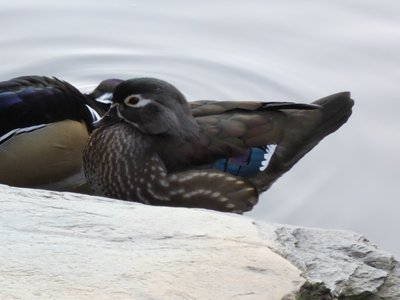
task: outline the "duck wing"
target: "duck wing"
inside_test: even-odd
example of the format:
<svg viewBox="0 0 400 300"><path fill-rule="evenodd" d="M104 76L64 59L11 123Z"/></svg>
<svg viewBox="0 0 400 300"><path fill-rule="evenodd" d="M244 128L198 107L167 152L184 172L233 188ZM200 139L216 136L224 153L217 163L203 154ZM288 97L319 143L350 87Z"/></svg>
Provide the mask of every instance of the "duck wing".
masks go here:
<svg viewBox="0 0 400 300"><path fill-rule="evenodd" d="M86 105L87 98L74 87L68 83L59 79L39 76L23 76L6 81L0 82L0 136L14 129L29 128L43 124L47 124L68 119L79 121L84 121L90 129L94 118L93 113Z"/></svg>
<svg viewBox="0 0 400 300"><path fill-rule="evenodd" d="M310 104L302 104L286 102L245 102L223 101L198 101L190 103L192 113L201 128L200 136L186 144L182 150L192 165L206 165L218 170L227 172L233 175L245 178L255 185L259 193L268 189L274 181L287 171L326 136L333 132L343 125L351 115L351 110L354 103L348 92L342 92L325 97Z"/></svg>

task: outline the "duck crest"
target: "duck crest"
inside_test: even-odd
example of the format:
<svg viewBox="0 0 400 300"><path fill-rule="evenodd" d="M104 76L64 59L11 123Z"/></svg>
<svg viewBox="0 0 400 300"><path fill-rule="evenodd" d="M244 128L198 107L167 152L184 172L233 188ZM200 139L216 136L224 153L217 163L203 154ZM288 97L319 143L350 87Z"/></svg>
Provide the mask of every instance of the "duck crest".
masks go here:
<svg viewBox="0 0 400 300"><path fill-rule="evenodd" d="M95 193L119 199L157 205L195 207L240 213L251 209L257 203L259 194L268 189L274 181L287 171L322 139L345 123L351 114L353 102L348 92L335 94L321 99L310 104L301 104L286 102L196 101L188 104L185 98L174 86L159 79L140 78L127 80L117 85L113 94L113 104L96 131L92 134L84 151L84 164L85 174Z"/></svg>

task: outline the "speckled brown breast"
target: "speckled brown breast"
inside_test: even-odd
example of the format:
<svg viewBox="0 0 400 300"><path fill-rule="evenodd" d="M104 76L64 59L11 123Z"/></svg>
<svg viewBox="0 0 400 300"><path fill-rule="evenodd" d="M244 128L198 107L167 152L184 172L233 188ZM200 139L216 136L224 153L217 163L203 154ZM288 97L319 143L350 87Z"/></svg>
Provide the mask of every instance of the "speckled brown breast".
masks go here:
<svg viewBox="0 0 400 300"><path fill-rule="evenodd" d="M84 164L85 174L89 182L96 194L114 198L145 203L164 201L169 199L166 189L168 185L165 168L162 162L152 149L150 139L132 126L125 123L118 123L100 130L96 130L92 135L84 151Z"/></svg>
<svg viewBox="0 0 400 300"><path fill-rule="evenodd" d="M160 144L156 138L144 135L134 127L125 123L120 123L94 131L84 151L84 168L87 179L96 194L118 199L156 205L191 207L203 208L240 213L250 210L257 202L258 194L255 187L245 180L217 170L201 170L195 169L168 174L165 166L153 147Z"/></svg>

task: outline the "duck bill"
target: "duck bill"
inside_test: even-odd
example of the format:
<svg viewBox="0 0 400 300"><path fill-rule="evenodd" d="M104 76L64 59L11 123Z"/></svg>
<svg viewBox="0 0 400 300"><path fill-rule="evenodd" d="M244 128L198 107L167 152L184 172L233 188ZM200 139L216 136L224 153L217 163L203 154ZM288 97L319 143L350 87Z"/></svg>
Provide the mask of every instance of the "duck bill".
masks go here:
<svg viewBox="0 0 400 300"><path fill-rule="evenodd" d="M121 121L122 120L119 116L118 111L118 104L113 104L103 117L99 120L93 123L93 126L95 129L98 128L111 125Z"/></svg>

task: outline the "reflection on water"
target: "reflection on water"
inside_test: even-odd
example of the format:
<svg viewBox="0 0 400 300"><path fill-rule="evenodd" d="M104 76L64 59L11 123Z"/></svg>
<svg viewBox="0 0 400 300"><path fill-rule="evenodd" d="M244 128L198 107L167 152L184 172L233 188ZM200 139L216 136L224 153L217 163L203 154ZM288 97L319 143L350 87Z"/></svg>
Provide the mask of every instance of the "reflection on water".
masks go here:
<svg viewBox="0 0 400 300"><path fill-rule="evenodd" d="M182 90L189 99L227 99L311 101L328 94L350 89L356 101L355 112L347 125L325 140L264 194L260 203L250 215L263 220L310 226L351 229L367 235L370 239L400 256L400 239L397 233L400 223L397 213L400 208L398 185L400 162L399 156L400 144L399 121L396 111L400 105L397 96L399 76L400 22L396 13L400 6L395 0L387 1L384 6L375 1L359 0L327 2L291 1L203 1L199 2L173 1L100 1L76 0L60 2L45 0L34 2L18 0L0 4L1 76L2 80L22 75L33 74L55 76L69 81L84 91L91 90L100 81L108 77L127 78L141 76L158 77L169 81Z"/></svg>

